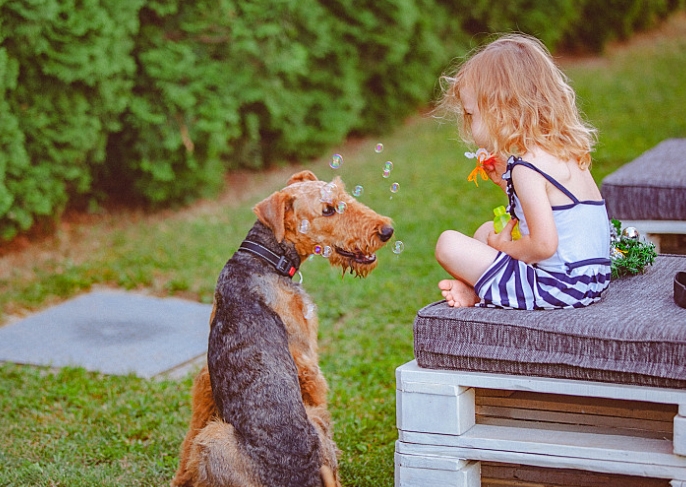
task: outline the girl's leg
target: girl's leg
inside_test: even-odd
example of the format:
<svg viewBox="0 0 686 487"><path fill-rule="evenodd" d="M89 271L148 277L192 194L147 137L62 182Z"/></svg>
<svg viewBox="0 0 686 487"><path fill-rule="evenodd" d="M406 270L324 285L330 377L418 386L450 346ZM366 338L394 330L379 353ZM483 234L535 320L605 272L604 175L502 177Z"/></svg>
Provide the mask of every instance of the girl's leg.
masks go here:
<svg viewBox="0 0 686 487"><path fill-rule="evenodd" d="M472 287L495 259L498 252L481 241L452 230L448 230L442 233L437 242L435 254L438 262L456 280L443 280L438 283L442 294L450 306L472 306L480 301ZM482 234L489 235L483 225L474 236L479 238Z"/></svg>

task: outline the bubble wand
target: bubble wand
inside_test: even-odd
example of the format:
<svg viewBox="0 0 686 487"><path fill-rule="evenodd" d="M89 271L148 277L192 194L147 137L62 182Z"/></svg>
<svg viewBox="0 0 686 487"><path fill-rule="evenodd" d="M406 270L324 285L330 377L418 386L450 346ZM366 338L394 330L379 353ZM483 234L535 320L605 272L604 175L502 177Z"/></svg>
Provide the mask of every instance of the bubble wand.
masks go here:
<svg viewBox="0 0 686 487"><path fill-rule="evenodd" d="M485 169L492 170L495 168L496 156L490 154L486 149L480 148L474 153L470 152L465 152L465 156L471 159L476 158L476 165L469 175L467 179L470 182L474 182L478 188L478 176L480 176L484 181L489 179Z"/></svg>
<svg viewBox="0 0 686 487"><path fill-rule="evenodd" d="M465 152L465 156L471 159L476 158L476 166L471 172L468 177L468 182L474 182L478 188L478 176L481 176L482 180L488 180L489 178L486 169L492 172L495 168L496 156L491 154L486 149L480 148L475 153L469 152ZM494 209L494 230L499 234L510 219L510 216L503 205ZM513 240L518 240L521 236L519 229L519 225L517 222L511 233Z"/></svg>

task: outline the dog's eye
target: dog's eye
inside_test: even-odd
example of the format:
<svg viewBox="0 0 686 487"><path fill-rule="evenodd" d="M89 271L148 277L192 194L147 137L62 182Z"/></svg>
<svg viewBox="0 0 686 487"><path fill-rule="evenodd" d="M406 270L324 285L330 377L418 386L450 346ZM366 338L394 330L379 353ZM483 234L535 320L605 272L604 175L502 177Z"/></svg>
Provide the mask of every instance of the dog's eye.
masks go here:
<svg viewBox="0 0 686 487"><path fill-rule="evenodd" d="M335 214L336 212L335 208L331 205L325 205L322 211L322 214L325 216L331 216Z"/></svg>

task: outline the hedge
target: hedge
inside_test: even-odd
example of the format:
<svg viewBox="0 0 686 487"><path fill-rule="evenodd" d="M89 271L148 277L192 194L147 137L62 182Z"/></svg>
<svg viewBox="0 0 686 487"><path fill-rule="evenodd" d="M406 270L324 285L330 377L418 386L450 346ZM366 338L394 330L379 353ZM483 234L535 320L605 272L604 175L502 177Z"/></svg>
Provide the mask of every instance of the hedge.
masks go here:
<svg viewBox="0 0 686 487"><path fill-rule="evenodd" d="M550 47L601 49L609 41L650 26L685 4L683 0L515 0L505 3L495 0L201 0L0 0L0 241L41 223L55 221L68 205L84 207L114 198L156 206L183 203L216 193L223 186L226 172L239 167L262 168L276 161L315 158L350 134L370 134L388 130L432 98L438 76L449 64L491 32L521 30L538 36Z"/></svg>

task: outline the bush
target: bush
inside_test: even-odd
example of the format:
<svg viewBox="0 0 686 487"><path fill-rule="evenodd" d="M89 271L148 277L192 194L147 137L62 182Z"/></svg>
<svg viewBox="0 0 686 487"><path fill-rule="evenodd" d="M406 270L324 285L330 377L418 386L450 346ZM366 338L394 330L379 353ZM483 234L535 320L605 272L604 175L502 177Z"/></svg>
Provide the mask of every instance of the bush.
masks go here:
<svg viewBox="0 0 686 487"><path fill-rule="evenodd" d="M4 240L13 237L17 232L29 229L37 219L51 219L60 214L70 198L85 194L90 190L91 167L104 161L108 133L121 127L119 117L126 106L132 84L130 78L135 66L129 52L134 46L130 35L138 29L137 11L144 0L105 0L101 1L47 0L38 3L27 0L0 3L2 30L0 57L0 91L2 98L0 125L2 152L0 163L0 235Z"/></svg>
<svg viewBox="0 0 686 487"><path fill-rule="evenodd" d="M554 51L558 46L601 48L609 39L627 36L683 6L685 0L555 0L469 0L199 0L191 3L178 0L0 0L0 239L8 239L42 221L57 219L66 205L84 204L114 197L158 206L181 203L216 192L222 187L226 171L239 167L262 168L276 161L315 157L350 134L371 134L389 130L419 106L430 101L439 76L453 58L491 32L519 30L538 36Z"/></svg>
<svg viewBox="0 0 686 487"><path fill-rule="evenodd" d="M561 43L565 48L584 51L600 52L608 42L615 40L626 40L636 32L655 26L657 22L678 8L683 8L684 0L608 0L601 2L590 0L586 0L579 6L580 18L564 34L564 38Z"/></svg>

